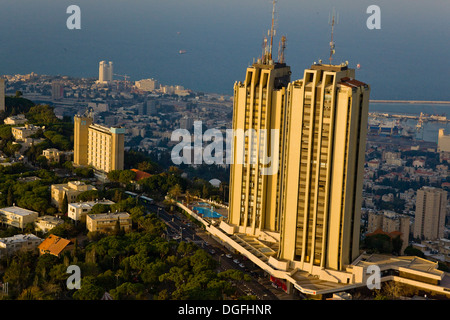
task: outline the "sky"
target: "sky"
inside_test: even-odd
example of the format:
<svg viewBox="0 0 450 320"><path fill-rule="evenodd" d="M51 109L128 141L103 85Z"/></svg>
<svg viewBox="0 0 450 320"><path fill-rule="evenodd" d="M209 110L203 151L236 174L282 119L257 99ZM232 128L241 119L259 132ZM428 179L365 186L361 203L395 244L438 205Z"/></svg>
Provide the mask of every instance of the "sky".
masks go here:
<svg viewBox="0 0 450 320"><path fill-rule="evenodd" d="M70 0L0 0L0 74L23 74L34 72L39 74L64 75L80 77L98 77L98 63L102 60L114 61L114 73L128 75L133 81L145 78L157 78L162 84L182 85L193 90L231 94L234 82L243 80L246 67L261 54L261 44L271 24L272 0L266 0ZM340 17L334 35L336 46L335 62L349 62L350 67L362 66L356 73L357 79L372 85L371 98L379 99L450 100L449 62L447 57L450 51L450 0L406 0L384 1L349 0L277 0L275 52L281 35L287 36L286 61L293 71L292 80L302 78L304 69L320 59L328 62L330 34L329 17L333 7ZM67 6L78 5L81 11L81 30L67 30L66 21L70 15L66 13ZM365 24L370 15L366 11L370 5L378 5L381 11L381 30L369 30ZM186 50L186 54L180 55L178 50Z"/></svg>

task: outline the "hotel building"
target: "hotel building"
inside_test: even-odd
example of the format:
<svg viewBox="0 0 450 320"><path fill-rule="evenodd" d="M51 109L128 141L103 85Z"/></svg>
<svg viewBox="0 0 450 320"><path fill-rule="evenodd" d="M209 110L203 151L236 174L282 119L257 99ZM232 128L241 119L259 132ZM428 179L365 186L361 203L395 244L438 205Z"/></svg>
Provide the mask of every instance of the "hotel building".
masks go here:
<svg viewBox="0 0 450 320"><path fill-rule="evenodd" d="M360 249L360 227L364 157L367 127L370 85L355 79L355 71L347 63L331 64L335 44L331 42L330 64L315 63L303 72L303 79L290 81L291 70L284 62L283 39L280 43L278 62L271 58L272 40L266 41L262 57L248 67L244 82L235 82L234 89L232 155L228 218L215 221L200 216L183 203L173 203L202 223L207 231L229 249L244 256L263 270L288 293L299 292L309 295L325 295L367 286L370 274L369 268L376 266L381 269L380 282L394 281L449 295L450 290L449 279L445 272L438 270L438 264L421 258L363 253Z"/></svg>
<svg viewBox="0 0 450 320"><path fill-rule="evenodd" d="M74 165L87 166L91 166L95 169L106 173L115 170L123 170L124 164L124 141L125 129L121 127L113 127L109 128L97 124L93 124L93 117L77 115L74 118Z"/></svg>
<svg viewBox="0 0 450 320"><path fill-rule="evenodd" d="M279 258L293 261L302 268L310 271L315 267L342 270L360 255L359 246L364 156L366 136L370 86L355 79L355 70L348 68L347 64L335 65L316 64L305 70L303 79L289 83L287 102L287 124L285 148L285 162L282 163L284 174L282 194L283 214Z"/></svg>
<svg viewBox="0 0 450 320"><path fill-rule="evenodd" d="M370 86L355 79L355 70L348 68L347 64L335 65L314 65L304 71L304 79L290 82L290 68L284 64L267 60L257 62L248 68L245 81L235 84L233 129L251 133L234 137L233 162L231 169L230 205L228 226L223 225L230 233L238 233L275 240L278 244L276 255L278 259L291 261L298 267L311 271L313 267L341 270L359 256L360 218L364 156ZM268 171L264 160L270 150L272 170ZM269 131L265 136L259 132L273 129L274 134Z"/></svg>

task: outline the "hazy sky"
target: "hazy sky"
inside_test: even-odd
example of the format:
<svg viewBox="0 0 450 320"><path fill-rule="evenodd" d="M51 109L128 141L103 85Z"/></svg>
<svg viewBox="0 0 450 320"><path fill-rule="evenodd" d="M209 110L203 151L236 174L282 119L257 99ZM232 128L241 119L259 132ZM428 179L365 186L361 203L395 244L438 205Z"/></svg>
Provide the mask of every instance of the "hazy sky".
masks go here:
<svg viewBox="0 0 450 320"><path fill-rule="evenodd" d="M246 66L261 54L262 39L270 25L272 4L271 0L94 0L0 0L0 74L28 73L32 71L41 74L55 74L94 77L98 77L98 61L113 60L116 73L130 75L132 80L153 77L166 84L178 84L197 90L212 91L231 94L234 81L243 80ZM450 42L450 0L405 0L383 1L347 0L333 1L279 0L277 4L277 32L275 52L281 35L287 35L286 59L293 72L293 80L302 77L304 69L320 59L327 61L329 52L330 30L328 19L333 7L339 12L339 21L335 33L336 49L335 62L349 61L351 68L360 63L362 67L357 73L357 78L372 85L372 98L388 99L450 100L449 62ZM374 4L381 8L381 30L370 30L366 27L367 7ZM81 30L68 30L66 8L74 3L81 8ZM188 51L184 56L177 52L182 49Z"/></svg>

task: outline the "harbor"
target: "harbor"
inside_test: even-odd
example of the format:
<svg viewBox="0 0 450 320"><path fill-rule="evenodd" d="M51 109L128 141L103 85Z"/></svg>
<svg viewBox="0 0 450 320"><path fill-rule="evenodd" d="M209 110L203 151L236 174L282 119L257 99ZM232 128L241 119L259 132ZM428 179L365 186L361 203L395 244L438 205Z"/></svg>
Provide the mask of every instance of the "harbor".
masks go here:
<svg viewBox="0 0 450 320"><path fill-rule="evenodd" d="M401 137L427 141L437 143L439 129L443 128L446 132L450 132L450 120L447 116L450 112L450 103L412 103L404 102L392 103L394 102L374 103L371 102L369 109L368 130L368 134L374 136L384 136Z"/></svg>

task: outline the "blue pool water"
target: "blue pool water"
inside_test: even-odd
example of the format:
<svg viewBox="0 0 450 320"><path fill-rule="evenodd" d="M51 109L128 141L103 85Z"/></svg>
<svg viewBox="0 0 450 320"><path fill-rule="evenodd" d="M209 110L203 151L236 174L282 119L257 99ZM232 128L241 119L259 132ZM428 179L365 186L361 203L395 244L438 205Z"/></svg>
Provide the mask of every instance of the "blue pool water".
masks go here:
<svg viewBox="0 0 450 320"><path fill-rule="evenodd" d="M203 207L193 207L193 209L197 211L197 212L201 214L205 217L212 218L218 218L223 217L222 215L216 212L211 210L211 209Z"/></svg>

